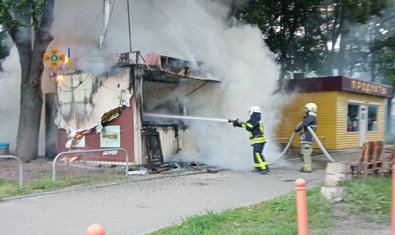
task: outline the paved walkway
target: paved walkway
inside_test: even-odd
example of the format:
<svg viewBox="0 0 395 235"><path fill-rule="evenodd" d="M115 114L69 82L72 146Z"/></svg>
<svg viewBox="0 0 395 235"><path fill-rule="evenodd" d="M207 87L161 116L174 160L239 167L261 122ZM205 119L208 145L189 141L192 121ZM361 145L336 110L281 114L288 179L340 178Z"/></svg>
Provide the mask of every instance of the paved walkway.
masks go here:
<svg viewBox="0 0 395 235"><path fill-rule="evenodd" d="M294 180L302 177L306 179L309 187L314 187L323 183L324 170L316 170L310 174L298 173L300 162L296 163L287 163L287 166L275 165L269 175L261 175L250 172L243 172L221 171L215 174L206 173L145 180L145 176L130 176L135 178L141 177L141 181L137 181L102 187L89 188L12 200L0 201L0 233L10 235L54 235L84 234L88 226L93 223L101 223L105 228L108 235L144 234L182 221L182 219L199 213L204 213L208 211L220 211L225 209L246 206L294 191Z"/></svg>

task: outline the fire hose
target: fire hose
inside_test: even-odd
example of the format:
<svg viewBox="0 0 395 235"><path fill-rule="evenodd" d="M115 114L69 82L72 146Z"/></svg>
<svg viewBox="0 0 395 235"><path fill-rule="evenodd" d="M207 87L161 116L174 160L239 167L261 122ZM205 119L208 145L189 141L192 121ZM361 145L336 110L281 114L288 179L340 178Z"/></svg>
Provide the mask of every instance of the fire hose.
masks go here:
<svg viewBox="0 0 395 235"><path fill-rule="evenodd" d="M317 143L324 154L328 159L329 161L334 162L336 161L329 155L329 154L326 150L317 136L310 126L307 126L308 131L311 133ZM294 131L292 134L290 139L280 156L277 160L269 164L272 165L280 161L287 151L291 144L295 136L296 132ZM229 123L233 123L238 121L238 119L234 120L229 119L228 121ZM299 126L301 123L298 124L298 125Z"/></svg>
<svg viewBox="0 0 395 235"><path fill-rule="evenodd" d="M283 156L284 156L291 144L293 140L296 133L297 132L293 132L289 141L281 154L279 158L275 161L269 164L272 165L276 163L281 160Z"/></svg>
<svg viewBox="0 0 395 235"><path fill-rule="evenodd" d="M312 135L322 151L323 151L324 155L328 158L328 160L332 162L336 162L329 154L324 147L319 139L315 133L311 128L310 126L307 126L307 128ZM281 160L283 156L284 156L291 144L291 143L293 140L296 133L297 132L293 132L290 139L288 143L281 154L279 158L275 161L269 164L271 164L272 165L276 163Z"/></svg>
<svg viewBox="0 0 395 235"><path fill-rule="evenodd" d="M335 162L336 162L329 154L324 147L315 133L311 128L310 126L307 126L307 128L313 136L317 143L320 147L322 151L323 151L325 155L328 159L330 161L334 163Z"/></svg>

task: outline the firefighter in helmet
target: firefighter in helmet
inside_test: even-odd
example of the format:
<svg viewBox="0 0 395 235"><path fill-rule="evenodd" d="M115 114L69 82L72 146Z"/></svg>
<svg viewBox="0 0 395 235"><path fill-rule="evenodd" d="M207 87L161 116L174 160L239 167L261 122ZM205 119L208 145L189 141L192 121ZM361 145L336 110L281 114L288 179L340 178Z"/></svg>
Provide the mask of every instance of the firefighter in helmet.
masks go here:
<svg viewBox="0 0 395 235"><path fill-rule="evenodd" d="M303 156L303 162L304 160L303 166L300 171L308 173L312 172L312 163L311 156L313 148L312 147L313 139L314 141L313 136L309 131L307 128L309 126L315 132L317 128L317 105L314 103L308 103L305 105L306 115L303 119L303 122L295 129L295 133L296 132L302 131L300 138L301 149L301 153Z"/></svg>
<svg viewBox="0 0 395 235"><path fill-rule="evenodd" d="M252 148L253 146L253 154L255 170L254 171L262 173L260 174L265 174L269 172L269 167L262 153L266 142L266 139L263 132L263 125L261 121L261 111L260 107L256 106L252 106L249 111L250 119L246 122L242 122L237 118L233 123L233 127L239 127L244 128L249 132L251 143Z"/></svg>

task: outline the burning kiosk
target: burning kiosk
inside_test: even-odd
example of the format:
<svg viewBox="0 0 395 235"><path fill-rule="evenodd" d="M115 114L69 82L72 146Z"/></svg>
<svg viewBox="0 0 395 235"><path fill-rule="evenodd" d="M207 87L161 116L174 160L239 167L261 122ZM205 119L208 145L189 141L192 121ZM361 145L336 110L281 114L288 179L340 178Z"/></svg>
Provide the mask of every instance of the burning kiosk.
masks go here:
<svg viewBox="0 0 395 235"><path fill-rule="evenodd" d="M184 115L188 113L185 103L204 90L217 84L218 80L205 77L202 64L150 53L133 52L106 56L103 60L112 62L111 70L99 76L95 76L94 74L76 70L71 71L60 68L53 71L52 76L57 80L56 96L57 112L55 120L57 127L57 146L58 152L81 149L92 149L121 147L128 151L130 164L146 164L165 161L180 150L193 150L193 139L189 135L187 123L183 121L160 119L144 116L144 112L167 113ZM115 150L98 153L83 154L83 160L114 162L123 162L126 156L120 151ZM78 64L87 61L74 61Z"/></svg>

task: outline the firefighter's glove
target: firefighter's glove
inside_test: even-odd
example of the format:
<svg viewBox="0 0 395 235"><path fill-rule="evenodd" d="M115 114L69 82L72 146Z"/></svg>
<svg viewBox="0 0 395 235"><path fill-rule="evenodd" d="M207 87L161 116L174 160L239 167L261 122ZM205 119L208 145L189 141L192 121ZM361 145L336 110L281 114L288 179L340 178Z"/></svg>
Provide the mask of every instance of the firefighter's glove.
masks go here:
<svg viewBox="0 0 395 235"><path fill-rule="evenodd" d="M233 122L233 126L236 127L241 127L241 123L242 124L240 120L238 119L237 119Z"/></svg>

